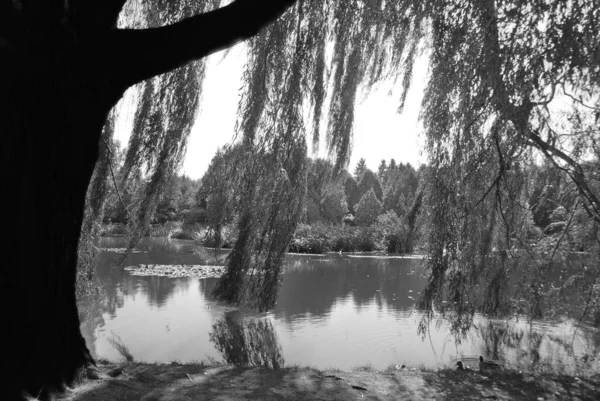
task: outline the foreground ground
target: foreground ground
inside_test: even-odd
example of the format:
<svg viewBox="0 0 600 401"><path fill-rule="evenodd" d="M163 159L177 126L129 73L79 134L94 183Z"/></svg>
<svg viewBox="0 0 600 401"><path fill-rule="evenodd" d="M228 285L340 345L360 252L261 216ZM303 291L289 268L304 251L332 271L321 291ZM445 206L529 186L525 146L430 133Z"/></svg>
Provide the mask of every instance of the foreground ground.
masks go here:
<svg viewBox="0 0 600 401"><path fill-rule="evenodd" d="M421 371L414 369L395 369L385 372L362 369L349 372L333 371L321 371L310 368L288 368L277 370L267 370L258 368L220 367L173 363L167 365L132 363L123 365L109 364L99 365L97 372L88 371L88 377L97 376L96 380L86 379L58 399L66 401L79 401L144 400L148 401L195 400L416 400L479 400L488 399L513 400L600 400L600 376L582 377L524 373L504 370L496 372L460 371L451 370Z"/></svg>

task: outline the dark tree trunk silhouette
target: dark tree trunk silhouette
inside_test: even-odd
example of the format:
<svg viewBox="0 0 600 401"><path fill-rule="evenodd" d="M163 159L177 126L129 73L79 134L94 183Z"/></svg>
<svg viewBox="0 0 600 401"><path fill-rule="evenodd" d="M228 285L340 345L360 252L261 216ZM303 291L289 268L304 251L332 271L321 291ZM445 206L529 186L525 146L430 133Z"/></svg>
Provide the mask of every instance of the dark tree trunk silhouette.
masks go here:
<svg viewBox="0 0 600 401"><path fill-rule="evenodd" d="M108 112L129 86L249 38L285 11L296 0L240 0L212 12L193 17L168 27L142 30L115 30L116 20L125 0L94 0L66 1L60 0L12 1L2 0L0 8L0 133L4 141L1 152L1 168L3 193L4 229L10 238L2 242L4 303L9 315L3 322L8 336L3 353L10 376L5 377L9 389L2 389L3 399L20 399L25 393L43 398L72 381L78 369L93 361L81 335L75 296L77 248L83 216L86 192L97 158L102 128Z"/></svg>

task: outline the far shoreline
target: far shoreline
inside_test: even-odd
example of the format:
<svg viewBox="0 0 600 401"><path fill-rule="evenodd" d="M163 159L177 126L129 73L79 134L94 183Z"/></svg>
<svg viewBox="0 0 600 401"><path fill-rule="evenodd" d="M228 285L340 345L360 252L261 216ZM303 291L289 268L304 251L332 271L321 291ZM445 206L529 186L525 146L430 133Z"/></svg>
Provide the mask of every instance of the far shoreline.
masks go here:
<svg viewBox="0 0 600 401"><path fill-rule="evenodd" d="M387 253L383 251L363 251L343 252L328 251L321 253L293 252L288 252L285 254L296 256L318 256L322 257L339 256L345 256L353 258L374 258L397 259L426 259L428 255L413 253L409 254ZM233 249L230 247L226 247L220 248L210 247L200 244L198 240L173 238L166 236L147 236L148 239L157 238L183 243L193 244L201 248L211 251L224 251L229 252ZM111 235L109 236L103 236L100 238L113 239L121 239L126 237L126 235ZM107 248L99 247L99 251L120 253L113 251L116 249L121 250L127 248Z"/></svg>

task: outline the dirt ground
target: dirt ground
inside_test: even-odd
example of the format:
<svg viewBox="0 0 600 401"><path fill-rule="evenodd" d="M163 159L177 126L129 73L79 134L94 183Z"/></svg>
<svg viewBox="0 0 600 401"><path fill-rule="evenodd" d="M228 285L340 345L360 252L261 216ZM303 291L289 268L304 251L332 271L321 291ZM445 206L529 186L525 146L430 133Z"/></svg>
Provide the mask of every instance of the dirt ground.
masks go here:
<svg viewBox="0 0 600 401"><path fill-rule="evenodd" d="M85 379L56 400L71 401L93 401L132 400L157 401L186 400L340 400L483 400L487 399L506 400L600 400L600 375L585 378L544 374L527 374L506 370L490 372L443 370L435 371L422 371L410 368L383 372L367 369L345 372L335 370L321 371L310 368L290 368L271 370L222 366L216 367L188 364L154 364L133 363L99 365L96 380ZM107 374L119 369L124 371L113 378Z"/></svg>

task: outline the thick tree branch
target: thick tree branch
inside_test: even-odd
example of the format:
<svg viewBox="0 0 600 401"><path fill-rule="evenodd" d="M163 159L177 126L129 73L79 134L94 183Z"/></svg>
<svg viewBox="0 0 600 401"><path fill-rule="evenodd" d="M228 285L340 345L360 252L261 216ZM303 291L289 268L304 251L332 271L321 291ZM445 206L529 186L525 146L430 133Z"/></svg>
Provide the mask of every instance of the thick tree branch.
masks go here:
<svg viewBox="0 0 600 401"><path fill-rule="evenodd" d="M532 107L533 106L546 106L550 103L551 103L555 96L556 90L556 85L557 87L556 81L553 80L551 84L551 91L547 99L537 102L531 102ZM562 79L559 76L558 80Z"/></svg>
<svg viewBox="0 0 600 401"><path fill-rule="evenodd" d="M555 146L546 142L536 133L532 131L528 131L527 135L528 143L541 151L549 159L556 165L558 165L551 155L554 155L570 166L571 170L566 172L580 191L583 196L589 203L592 209L591 215L596 221L600 222L600 201L594 192L589 187L582 167L574 160Z"/></svg>
<svg viewBox="0 0 600 401"><path fill-rule="evenodd" d="M237 0L227 6L189 18L175 24L158 28L138 30L127 29L110 31L103 50L110 58L107 66L111 81L118 84L123 90L139 82L178 67L192 60L199 59L248 39L255 35L264 27L275 20L287 10L297 0Z"/></svg>

